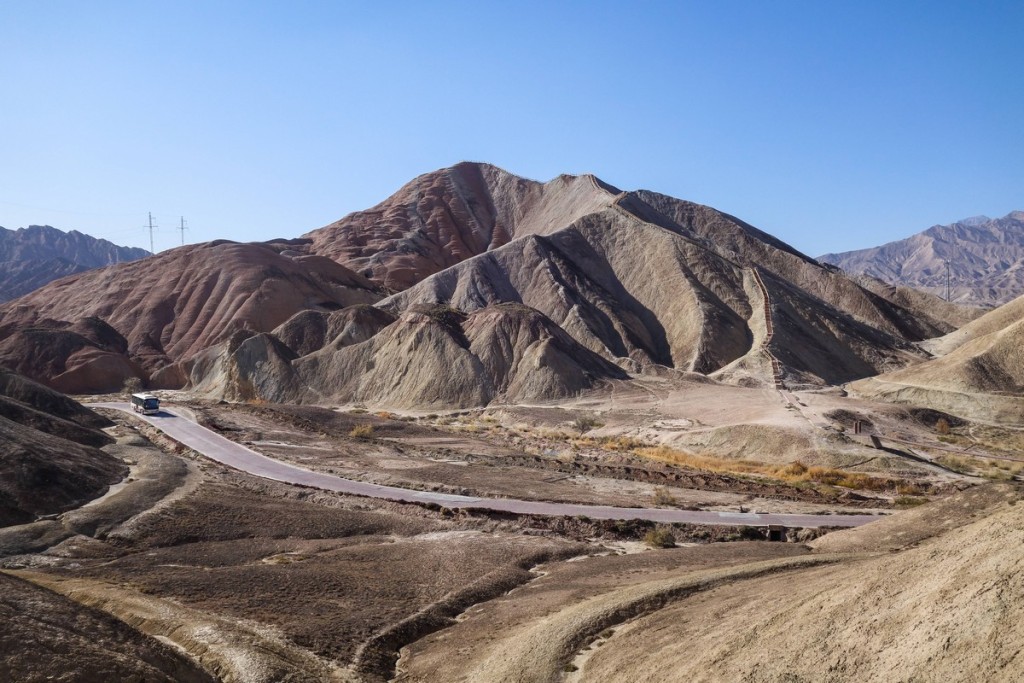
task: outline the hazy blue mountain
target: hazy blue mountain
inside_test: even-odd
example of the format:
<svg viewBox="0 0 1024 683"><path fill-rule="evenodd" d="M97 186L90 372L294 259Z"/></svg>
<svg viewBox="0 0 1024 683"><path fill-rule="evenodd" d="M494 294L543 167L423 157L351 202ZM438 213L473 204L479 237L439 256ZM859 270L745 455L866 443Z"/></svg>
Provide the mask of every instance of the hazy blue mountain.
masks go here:
<svg viewBox="0 0 1024 683"><path fill-rule="evenodd" d="M951 300L960 303L992 307L1003 304L1024 293L1024 211L1015 211L1002 218L992 219L982 216L968 218L946 226L935 226L908 238L872 248L820 256L818 260L836 265L851 273L862 273L896 284L906 285L945 297L946 288L946 261L949 261Z"/></svg>
<svg viewBox="0 0 1024 683"><path fill-rule="evenodd" d="M77 231L64 232L53 227L32 225L27 228L11 230L0 227L0 302L10 300L32 291L55 279L94 268L121 262L137 260L149 255L148 251L137 248L118 246L106 240L95 238Z"/></svg>

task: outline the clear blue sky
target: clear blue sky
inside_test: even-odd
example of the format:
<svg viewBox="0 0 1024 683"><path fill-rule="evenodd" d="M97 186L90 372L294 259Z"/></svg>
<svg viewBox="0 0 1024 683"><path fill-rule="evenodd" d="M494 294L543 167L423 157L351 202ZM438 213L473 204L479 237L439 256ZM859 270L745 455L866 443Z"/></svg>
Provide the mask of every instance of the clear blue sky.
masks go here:
<svg viewBox="0 0 1024 683"><path fill-rule="evenodd" d="M0 4L0 225L11 229L40 222L149 248L143 226L148 210L158 219L157 250L179 244L172 227L183 214L192 226L186 240L290 238L374 204L420 173L465 160L487 161L541 181L562 173L590 172L623 189L647 188L714 206L742 218L812 255L880 244L959 217L1024 209L1024 3L868 2L59 2L37 1Z"/></svg>

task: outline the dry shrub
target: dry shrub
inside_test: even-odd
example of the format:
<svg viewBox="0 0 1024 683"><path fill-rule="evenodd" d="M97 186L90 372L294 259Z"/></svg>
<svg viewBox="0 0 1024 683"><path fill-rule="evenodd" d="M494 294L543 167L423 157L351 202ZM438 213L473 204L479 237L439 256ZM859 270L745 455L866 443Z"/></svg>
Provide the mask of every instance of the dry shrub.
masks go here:
<svg viewBox="0 0 1024 683"><path fill-rule="evenodd" d="M123 391L129 394L141 392L143 388L143 381L138 377L133 376L125 379L123 386Z"/></svg>
<svg viewBox="0 0 1024 683"><path fill-rule="evenodd" d="M796 461L785 466L779 471L780 475L784 477L797 478L804 476L808 472L809 468L800 461Z"/></svg>
<svg viewBox="0 0 1024 683"><path fill-rule="evenodd" d="M649 446L648 443L631 437L623 436L605 437L597 440L598 444L607 449L618 451L630 451Z"/></svg>
<svg viewBox="0 0 1024 683"><path fill-rule="evenodd" d="M372 425L359 425L350 430L349 436L362 439L367 439L372 438L374 430Z"/></svg>
<svg viewBox="0 0 1024 683"><path fill-rule="evenodd" d="M972 462L964 458L953 455L948 455L944 454L935 459L936 462L951 470L964 474L970 474L973 470Z"/></svg>
<svg viewBox="0 0 1024 683"><path fill-rule="evenodd" d="M859 490L882 491L895 489L908 495L920 492L918 487L903 480L879 477L836 469L817 466L809 467L798 461L782 465L777 465L748 460L738 460L686 453L662 446L651 448L641 448L634 451L639 455L686 467L719 473L734 474L750 474L768 477L790 483L801 483L810 482Z"/></svg>
<svg viewBox="0 0 1024 683"><path fill-rule="evenodd" d="M573 420L572 425L575 430L581 435L590 430L603 426L603 424L594 418L589 416L579 416Z"/></svg>
<svg viewBox="0 0 1024 683"><path fill-rule="evenodd" d="M935 428L937 433L941 435L946 435L950 434L950 425L948 421L944 418L939 418L936 423Z"/></svg>
<svg viewBox="0 0 1024 683"><path fill-rule="evenodd" d="M387 411L380 411L375 413L376 416L383 419L392 420L396 419L396 415L394 413Z"/></svg>
<svg viewBox="0 0 1024 683"><path fill-rule="evenodd" d="M664 506L674 506L677 502L675 498L666 487L659 487L655 490L654 497L654 501L655 505Z"/></svg>
<svg viewBox="0 0 1024 683"><path fill-rule="evenodd" d="M652 547L657 548L668 548L675 547L675 538L670 529L663 527L658 527L647 532L643 538L643 542Z"/></svg>

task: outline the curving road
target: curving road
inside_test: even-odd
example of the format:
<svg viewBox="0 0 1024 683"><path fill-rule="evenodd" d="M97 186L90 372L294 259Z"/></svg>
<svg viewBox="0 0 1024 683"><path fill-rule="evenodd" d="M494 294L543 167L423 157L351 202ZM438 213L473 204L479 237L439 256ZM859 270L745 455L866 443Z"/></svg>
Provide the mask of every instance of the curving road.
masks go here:
<svg viewBox="0 0 1024 683"><path fill-rule="evenodd" d="M158 415L139 415L133 412L129 403L89 403L88 407L115 409L130 413L156 427L180 443L217 462L253 475L277 481L354 495L405 502L432 503L444 506L546 516L586 516L593 519L646 520L664 523L755 526L778 525L789 527L855 527L877 520L876 516L862 515L759 514L648 508L635 508L532 501L501 498L495 499L420 491L351 480L329 474L316 472L270 458L232 441L165 408Z"/></svg>

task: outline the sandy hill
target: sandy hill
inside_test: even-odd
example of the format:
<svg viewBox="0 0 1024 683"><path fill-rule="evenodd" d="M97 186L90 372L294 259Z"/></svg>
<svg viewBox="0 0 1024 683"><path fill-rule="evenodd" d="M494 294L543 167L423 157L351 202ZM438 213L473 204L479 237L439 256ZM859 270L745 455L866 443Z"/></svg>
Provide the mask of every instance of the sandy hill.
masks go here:
<svg viewBox="0 0 1024 683"><path fill-rule="evenodd" d="M466 163L419 177L382 204L307 235L303 247L335 259L398 292L374 305L335 311L301 311L272 332L239 334L197 356L189 378L196 389L214 396L282 401L349 402L408 407L472 406L498 401L538 401L568 396L632 372L656 371L662 366L708 374L731 383L833 384L871 375L926 357L912 342L943 334L971 317L971 312L925 295L862 285L729 214L652 192L622 192L591 176L562 176L545 184L524 180L492 166Z"/></svg>
<svg viewBox="0 0 1024 683"><path fill-rule="evenodd" d="M884 399L932 406L967 417L1013 422L1019 422L1024 409L1024 295L1015 300L982 316L947 336L929 341L924 346L939 356L935 359L854 383L853 388L863 395Z"/></svg>
<svg viewBox="0 0 1024 683"><path fill-rule="evenodd" d="M918 352L908 343L951 331L956 325L944 318L949 311L909 307L868 289L742 221L714 209L651 192L622 192L590 176L564 176L543 185L519 179L491 166L464 164L419 178L369 214L358 214L310 236L314 248L343 259L354 250L341 226L378 217L384 222L425 185L459 189L458 204L473 207L521 207L504 220L502 210L443 212L446 235L493 235L489 228L504 226L499 240L483 239L450 259L456 263L423 278L430 269L417 270L420 280L377 305L396 313L420 304L443 304L467 312L502 302L520 302L541 312L582 345L635 371L654 363L732 378L773 375L766 348L783 362L785 373L796 383L839 382L900 366ZM385 254L406 254L419 229L407 232ZM489 182L474 184L452 180L469 176ZM429 222L421 211L416 219Z"/></svg>
<svg viewBox="0 0 1024 683"><path fill-rule="evenodd" d="M710 586L667 607L623 625L583 666L580 681L657 681L667 683L698 680L789 681L1017 681L1024 666L1024 607L1021 544L1024 540L1024 506L1019 504L1020 491L1008 486L990 486L936 503L936 510L914 515L905 513L854 531L829 534L815 550L815 554L858 552L859 556L832 555L835 563L771 574L750 580Z"/></svg>
<svg viewBox="0 0 1024 683"><path fill-rule="evenodd" d="M60 394L16 374L0 369L0 526L30 522L38 515L51 514L75 507L102 494L109 485L118 482L127 472L127 468L122 462L97 448L113 441L97 428L110 424L107 420Z"/></svg>
<svg viewBox="0 0 1024 683"><path fill-rule="evenodd" d="M208 351L193 367L193 383L198 391L235 400L257 398L279 402L365 402L403 408L470 407L500 401L517 403L558 399L595 387L603 381L628 377L622 369L583 347L543 314L526 306L506 303L480 309L470 314L442 306L415 306L397 316L369 307L358 307L333 314L330 322L341 330L325 347L301 357L279 339L299 323L291 320L277 333L240 338Z"/></svg>
<svg viewBox="0 0 1024 683"><path fill-rule="evenodd" d="M140 377L154 387L177 388L184 383L190 358L241 330L267 333L299 311L307 309L336 310L353 304L373 302L381 297L367 280L325 257L299 253L288 244L243 244L223 241L177 248L142 261L116 265L64 278L0 308L0 363L67 392L105 391L119 388L129 377Z"/></svg>
<svg viewBox="0 0 1024 683"><path fill-rule="evenodd" d="M1024 293L1024 212L1015 211L1002 218L992 219L983 216L967 219L945 226L935 226L908 238L872 248L821 256L819 260L834 264L851 273L863 273L892 283L905 285L944 296L946 284L946 260L950 262L951 297L954 301L974 305L993 306L1003 304Z"/></svg>
<svg viewBox="0 0 1024 683"><path fill-rule="evenodd" d="M116 263L138 260L150 254L142 249L118 246L106 240L97 239L76 231L64 232L49 226L33 226L16 230L8 230L0 227L0 302L7 301L32 291L53 280L79 272Z"/></svg>

